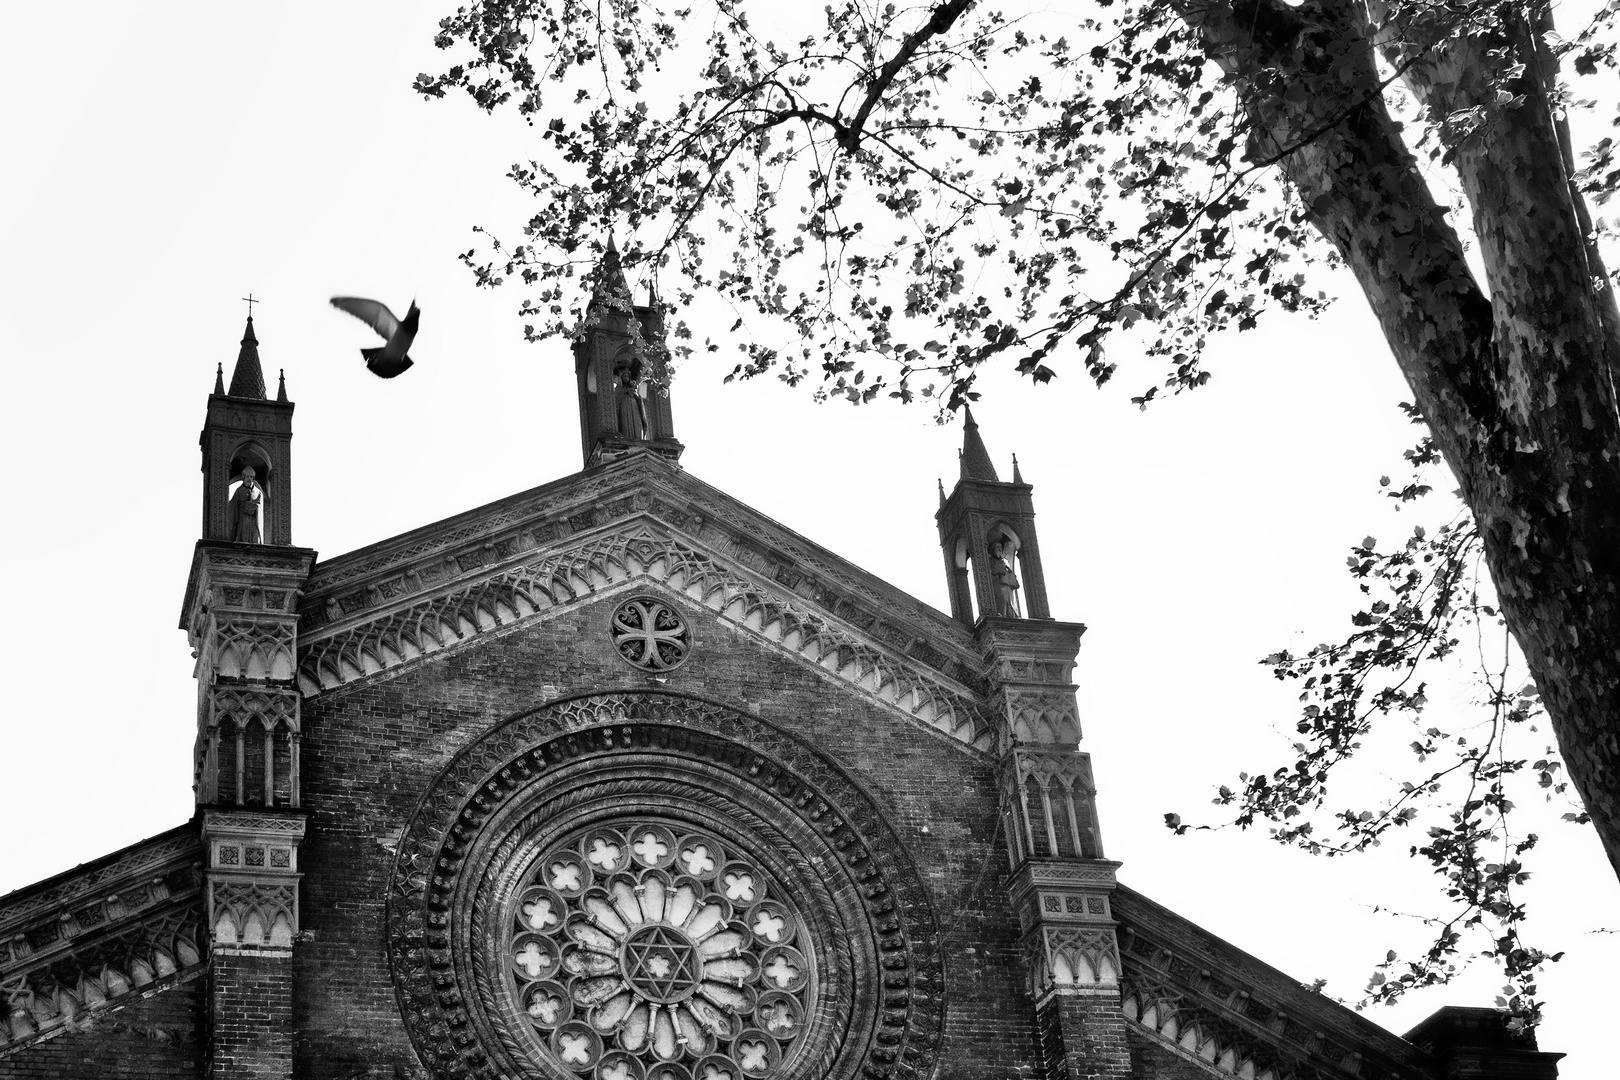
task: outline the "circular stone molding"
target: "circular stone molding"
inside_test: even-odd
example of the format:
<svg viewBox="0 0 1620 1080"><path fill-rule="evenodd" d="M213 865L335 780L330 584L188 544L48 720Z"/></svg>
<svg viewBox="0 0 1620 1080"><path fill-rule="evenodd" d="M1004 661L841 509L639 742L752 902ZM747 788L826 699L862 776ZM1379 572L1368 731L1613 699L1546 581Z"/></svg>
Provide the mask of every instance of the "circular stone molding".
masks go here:
<svg viewBox="0 0 1620 1080"><path fill-rule="evenodd" d="M610 632L615 650L626 662L639 669L656 673L671 670L683 664L690 652L691 634L685 619L673 606L659 598L651 596L636 596L622 603L611 616Z"/></svg>
<svg viewBox="0 0 1620 1080"><path fill-rule="evenodd" d="M432 784L402 837L388 899L388 954L402 1011L416 1049L436 1079L518 1077L548 1080L840 1080L924 1077L932 1073L941 1027L942 968L936 919L915 866L876 805L843 771L814 750L752 716L682 695L650 692L572 698L513 719L468 746Z"/></svg>

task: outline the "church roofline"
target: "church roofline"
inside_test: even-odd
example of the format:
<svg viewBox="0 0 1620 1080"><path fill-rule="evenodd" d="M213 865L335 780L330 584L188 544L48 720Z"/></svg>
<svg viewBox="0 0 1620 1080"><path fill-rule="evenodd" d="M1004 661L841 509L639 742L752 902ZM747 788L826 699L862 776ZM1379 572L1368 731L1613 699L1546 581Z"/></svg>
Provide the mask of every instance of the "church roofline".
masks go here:
<svg viewBox="0 0 1620 1080"><path fill-rule="evenodd" d="M339 585L390 572L401 564L433 550L445 550L517 525L552 508L548 504L574 487L598 478L614 478L647 470L676 487L690 487L725 511L748 517L771 540L785 540L799 550L783 552L791 556L809 556L840 577L839 584L869 588L886 604L899 604L910 618L921 621L964 658L976 657L980 650L972 635L950 616L702 480L655 453L638 450L623 457L462 512L315 564L306 591L309 597L333 591Z"/></svg>
<svg viewBox="0 0 1620 1080"><path fill-rule="evenodd" d="M69 1031L77 1030L81 1021L203 975L208 963L202 892L202 848L194 820L0 897L0 977L13 1006L0 1025L0 1059ZM97 996L63 1002L62 991L81 994L90 985ZM32 1004L19 1010L18 1002Z"/></svg>
<svg viewBox="0 0 1620 1080"><path fill-rule="evenodd" d="M149 847L174 838L195 839L195 822L189 820L183 824L134 842L114 851L0 895L0 931L18 918L13 912L18 902L72 879L100 876L99 872L111 867ZM147 863L142 859L140 867Z"/></svg>
<svg viewBox="0 0 1620 1080"><path fill-rule="evenodd" d="M536 621L628 588L659 586L806 662L899 713L968 747L988 752L995 742L987 695L985 659L970 629L648 452L637 453L347 554L315 568L299 606L299 679L306 695L320 694L392 673L444 649L455 648L518 622Z"/></svg>
<svg viewBox="0 0 1620 1080"><path fill-rule="evenodd" d="M1113 913L1118 921L1121 956L1127 984L1145 956L1156 971L1137 973L1171 981L1179 991L1222 1021L1241 1025L1249 1042L1267 1043L1284 1056L1315 1065L1324 1076L1368 1076L1426 1078L1433 1075L1434 1061L1421 1048L1321 993L1313 992L1291 976L1121 883L1113 892ZM1372 1072L1347 1070L1336 1052L1374 1059L1380 1068ZM1287 1032L1301 1026L1311 1046L1290 1041ZM1179 1017L1184 1026L1193 1018Z"/></svg>

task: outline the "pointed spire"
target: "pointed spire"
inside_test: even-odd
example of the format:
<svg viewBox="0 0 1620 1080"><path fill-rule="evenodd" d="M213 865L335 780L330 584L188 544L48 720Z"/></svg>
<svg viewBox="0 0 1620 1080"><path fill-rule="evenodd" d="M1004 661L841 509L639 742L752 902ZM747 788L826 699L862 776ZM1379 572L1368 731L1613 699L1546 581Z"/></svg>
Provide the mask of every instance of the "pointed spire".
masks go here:
<svg viewBox="0 0 1620 1080"><path fill-rule="evenodd" d="M223 380L223 366L221 361L217 366L216 375L216 381L213 394L217 396L224 396L225 392L225 388Z"/></svg>
<svg viewBox="0 0 1620 1080"><path fill-rule="evenodd" d="M1020 484L1024 483L1019 467L1018 459L1015 452L1012 457L1013 469L1013 483Z"/></svg>
<svg viewBox="0 0 1620 1080"><path fill-rule="evenodd" d="M279 369L279 374L278 391L276 401L285 404L288 400L285 383L285 374L284 369ZM1016 457L1015 459L1015 471L1016 469Z"/></svg>
<svg viewBox="0 0 1620 1080"><path fill-rule="evenodd" d="M245 332L229 388L229 396L265 400L266 390L257 350L258 344L254 330L251 314L247 320Z"/></svg>
<svg viewBox="0 0 1620 1080"><path fill-rule="evenodd" d="M943 488L942 478L937 478L939 499L939 503L941 508L945 506L947 499L946 493Z"/></svg>
<svg viewBox="0 0 1620 1080"><path fill-rule="evenodd" d="M604 253L595 271L595 281L588 309L603 315L624 317L631 315L634 301L624 274L620 255L614 238L610 232Z"/></svg>
<svg viewBox="0 0 1620 1080"><path fill-rule="evenodd" d="M979 432L978 426L972 416L970 407L964 405L964 436L963 447L960 455L961 479L968 480L999 482L999 478Z"/></svg>

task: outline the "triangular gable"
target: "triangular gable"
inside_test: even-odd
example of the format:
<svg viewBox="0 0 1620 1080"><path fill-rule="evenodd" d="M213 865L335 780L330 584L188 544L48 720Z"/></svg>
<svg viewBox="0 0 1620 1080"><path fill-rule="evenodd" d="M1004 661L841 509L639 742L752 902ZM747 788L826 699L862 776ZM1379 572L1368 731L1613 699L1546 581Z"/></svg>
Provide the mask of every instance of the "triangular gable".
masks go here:
<svg viewBox="0 0 1620 1080"><path fill-rule="evenodd" d="M707 608L723 622L799 658L883 706L980 750L991 750L994 739L983 693L982 664L970 634L953 620L649 453L636 455L333 560L315 568L300 606L298 682L309 698L395 671L492 633L541 621L616 592L652 585Z"/></svg>

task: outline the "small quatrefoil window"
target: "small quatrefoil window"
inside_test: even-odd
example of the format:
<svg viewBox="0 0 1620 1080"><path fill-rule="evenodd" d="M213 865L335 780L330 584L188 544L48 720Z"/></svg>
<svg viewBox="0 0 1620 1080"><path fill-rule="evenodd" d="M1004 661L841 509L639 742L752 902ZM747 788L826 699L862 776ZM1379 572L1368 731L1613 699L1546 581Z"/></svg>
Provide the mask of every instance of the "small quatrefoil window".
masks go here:
<svg viewBox="0 0 1620 1080"><path fill-rule="evenodd" d="M686 622L676 610L661 600L646 596L629 599L613 613L611 625L612 640L620 655L633 666L652 672L663 672L674 668L685 660L690 650L690 633Z"/></svg>

